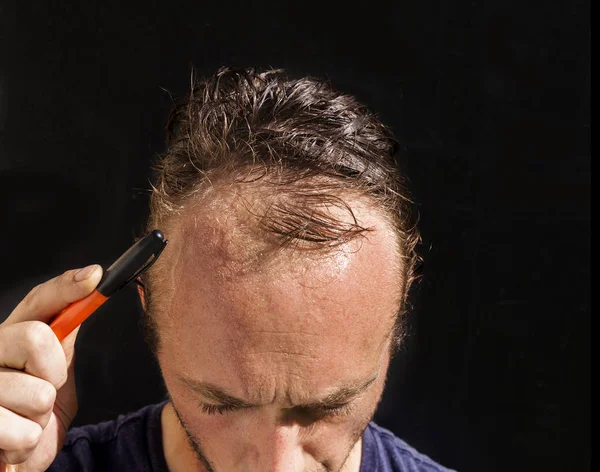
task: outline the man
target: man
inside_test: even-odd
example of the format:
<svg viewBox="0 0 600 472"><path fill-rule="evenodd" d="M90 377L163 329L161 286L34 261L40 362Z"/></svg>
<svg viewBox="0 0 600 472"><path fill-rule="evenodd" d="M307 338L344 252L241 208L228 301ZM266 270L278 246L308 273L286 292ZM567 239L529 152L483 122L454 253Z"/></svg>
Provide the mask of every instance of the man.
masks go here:
<svg viewBox="0 0 600 472"><path fill-rule="evenodd" d="M412 221L408 195L394 161L395 143L389 131L371 113L352 99L313 79L290 80L277 71L221 70L213 78L194 85L188 98L173 110L167 126L167 150L158 163L148 229L160 228L171 242L139 286L149 337L163 374L170 399L110 422L66 431L76 411L72 363L74 332L61 345L45 323L68 304L89 294L101 279L99 266L69 272L32 290L0 328L0 446L4 463L19 464L17 470L158 470L183 471L447 471L370 421L382 392L391 355L402 338L403 309L413 277L418 234Z"/></svg>

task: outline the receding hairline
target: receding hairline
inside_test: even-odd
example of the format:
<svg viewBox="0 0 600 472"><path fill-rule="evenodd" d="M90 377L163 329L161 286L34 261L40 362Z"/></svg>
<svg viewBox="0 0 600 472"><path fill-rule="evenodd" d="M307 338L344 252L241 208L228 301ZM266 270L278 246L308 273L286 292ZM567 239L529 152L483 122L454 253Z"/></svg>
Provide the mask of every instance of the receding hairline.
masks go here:
<svg viewBox="0 0 600 472"><path fill-rule="evenodd" d="M190 93L173 108L167 123L167 148L154 164L155 177L150 204L150 216L145 227L149 231L159 226L169 236L170 228L187 208L188 199L208 190L221 174L236 173L240 176L249 169L287 177L287 182L281 182L279 189L287 190L284 184L307 183L313 177L331 179L330 195L342 196L350 188L373 199L368 200L393 230L398 242L399 267L405 296L415 278L414 269L419 257L414 249L420 238L411 209L411 202L406 179L397 166L396 156L399 146L392 133L371 110L359 103L355 98L335 90L329 83L313 78L290 79L279 71L222 68L213 76L201 81L194 81ZM310 205L297 208L283 205L280 213L283 225L275 219L272 228L290 248L316 247L322 242L322 254L334 249L331 244L349 242L348 235L355 234L357 241L370 234L351 225L332 232L326 221L320 228L309 228L293 224L310 212ZM154 268L160 267L163 256Z"/></svg>
<svg viewBox="0 0 600 472"><path fill-rule="evenodd" d="M321 185L288 187L282 193L276 194L277 185L266 181L242 182L218 181L197 191L180 206L179 210L164 221L162 226L168 237L169 231L185 232L189 236L212 231L211 237L207 236L206 244L226 244L236 251L242 246L249 260L259 256L264 260L281 256L289 262L291 258L318 258L330 254L343 247L356 243L376 232L389 234L398 253L402 257L400 244L392 219L373 197L357 189L341 189L334 187L328 193L325 182L321 181ZM312 233L291 243L279 231L284 224L278 218L279 205L289 203L290 207L301 205L295 198L309 199L312 206L309 211L315 211L315 201L318 208L318 213L299 215L298 218L329 218L339 226L329 235L324 235L321 241L311 240ZM224 238L221 242L214 239L219 237ZM236 254L236 260L244 255ZM330 237L331 241L325 241L325 237ZM307 226L315 222L308 221Z"/></svg>
<svg viewBox="0 0 600 472"><path fill-rule="evenodd" d="M168 298L167 281L175 274L172 265L181 258L184 244L192 244L206 256L207 262L216 275L224 276L228 278L247 275L264 270L282 273L295 268L317 266L330 257L334 257L341 252L356 252L360 250L365 239L380 238L386 246L393 245L393 270L398 276L398 287L404 285L404 269L397 235L392 223L388 220L379 207L366 196L353 191L346 191L341 197L354 212L353 216L342 212L342 216L348 221L356 217L359 222L365 224L365 231L346 241L328 246L316 246L303 242L293 245L281 246L278 241L258 224L260 213L268 204L268 199L260 199L263 182L240 184L216 184L198 193L183 205L178 213L173 215L162 229L173 242L168 248L169 252L159 259L146 278L149 290L146 296L154 301L154 311L159 311L162 304L159 299ZM403 305L401 293L398 305ZM340 207L333 210L341 213ZM253 210L252 202L257 205ZM158 282L159 278L166 283Z"/></svg>

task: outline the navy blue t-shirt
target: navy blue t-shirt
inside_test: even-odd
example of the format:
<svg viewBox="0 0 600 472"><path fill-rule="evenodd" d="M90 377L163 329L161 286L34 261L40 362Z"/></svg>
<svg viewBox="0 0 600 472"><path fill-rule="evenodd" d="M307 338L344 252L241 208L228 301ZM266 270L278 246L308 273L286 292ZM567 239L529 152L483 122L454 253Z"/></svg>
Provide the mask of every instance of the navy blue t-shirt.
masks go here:
<svg viewBox="0 0 600 472"><path fill-rule="evenodd" d="M135 471L164 472L168 471L163 451L162 440L161 413L164 403L147 406L136 412L121 416L116 420L88 426L74 428L69 431L63 448L48 470L54 472L82 471L86 472L115 471ZM363 435L361 467L359 472L451 472L415 450L385 429L370 422Z"/></svg>

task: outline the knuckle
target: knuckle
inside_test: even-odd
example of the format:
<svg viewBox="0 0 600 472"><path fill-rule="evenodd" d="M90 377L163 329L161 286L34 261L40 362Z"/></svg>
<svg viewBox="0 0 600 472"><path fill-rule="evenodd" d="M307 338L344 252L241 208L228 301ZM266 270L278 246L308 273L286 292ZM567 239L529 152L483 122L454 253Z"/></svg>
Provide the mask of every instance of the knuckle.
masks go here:
<svg viewBox="0 0 600 472"><path fill-rule="evenodd" d="M55 292L55 296L63 303L68 304L80 298L86 294L86 286L76 282L74 277L78 269L73 269L65 272L60 276L55 279L55 283L56 287Z"/></svg>
<svg viewBox="0 0 600 472"><path fill-rule="evenodd" d="M1 453L0 459L7 464L14 465L19 464L24 462L28 459L32 452L33 451L27 450L6 450Z"/></svg>
<svg viewBox="0 0 600 472"><path fill-rule="evenodd" d="M26 295L21 302L21 304L31 310L35 310L37 303L38 295L41 288L42 284L39 284L29 291Z"/></svg>
<svg viewBox="0 0 600 472"><path fill-rule="evenodd" d="M23 431L19 443L23 449L31 449L36 447L41 437L43 431L40 425L32 422L30 427Z"/></svg>
<svg viewBox="0 0 600 472"><path fill-rule="evenodd" d="M57 390L61 388L68 380L68 370L65 357L61 356L61 360L53 365L54 379L51 383L55 388Z"/></svg>
<svg viewBox="0 0 600 472"><path fill-rule="evenodd" d="M25 362L26 370L36 373L34 375L50 382L55 386L67 376L67 368L65 358L59 343L51 328L45 323L38 321L24 322L23 344L27 357Z"/></svg>
<svg viewBox="0 0 600 472"><path fill-rule="evenodd" d="M56 383L56 388L57 390L64 386L67 382L68 378L68 371L66 367L65 368L61 370L59 377L58 375L59 380Z"/></svg>
<svg viewBox="0 0 600 472"><path fill-rule="evenodd" d="M74 274L80 269L69 269L62 274L60 278L64 280L65 281L69 281L69 282L73 281L73 278Z"/></svg>
<svg viewBox="0 0 600 472"><path fill-rule="evenodd" d="M60 276L54 279L54 297L58 300L63 303L67 303L69 298L68 294L74 290L76 290L76 284L73 283L73 276L68 274L71 271L67 271Z"/></svg>
<svg viewBox="0 0 600 472"><path fill-rule="evenodd" d="M48 325L39 321L26 322L26 326L24 332L24 341L29 354L33 356L46 354L48 349L52 346L54 334Z"/></svg>
<svg viewBox="0 0 600 472"><path fill-rule="evenodd" d="M39 415L44 414L52 410L56 397L56 390L53 385L47 382L43 382L38 388L33 391L31 401L31 406Z"/></svg>
<svg viewBox="0 0 600 472"><path fill-rule="evenodd" d="M27 354L26 364L36 376L51 383L54 387L58 388L65 383L68 376L66 360L64 353L52 329L45 323L39 321L25 322L24 343Z"/></svg>
<svg viewBox="0 0 600 472"><path fill-rule="evenodd" d="M56 282L59 287L73 287L77 286L77 285L74 280L74 275L77 270L75 269L71 269L73 270L68 270L64 272L61 276L56 278Z"/></svg>

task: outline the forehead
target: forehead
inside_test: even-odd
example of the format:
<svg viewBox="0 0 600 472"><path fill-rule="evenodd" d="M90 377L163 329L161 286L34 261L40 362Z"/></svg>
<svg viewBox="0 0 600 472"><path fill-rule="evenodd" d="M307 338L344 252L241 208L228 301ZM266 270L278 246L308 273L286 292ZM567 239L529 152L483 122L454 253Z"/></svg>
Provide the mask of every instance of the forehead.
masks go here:
<svg viewBox="0 0 600 472"><path fill-rule="evenodd" d="M282 214L279 198L272 189L259 186L232 185L228 187L211 188L199 198L188 203L179 217L173 219L172 230L179 236L179 247L171 250L174 257L181 256L181 247L197 254L220 271L240 275L268 268L291 269L292 261L306 265L316 261L320 264L340 254L360 253L357 258L368 264L377 261L385 268L392 268L395 275L400 273L396 235L387 220L368 198L349 195L335 196L323 194L293 194L280 200L291 200L296 202L286 204ZM327 229L331 226L337 226L339 230L336 234L341 236L343 232L356 224L371 231L363 233L367 238L358 238L335 248L303 241L299 238L289 246L281 246L281 226L290 225L293 232L301 232L299 227L305 228L308 238L315 235L308 230L309 225ZM279 224L270 224L271 220L285 220ZM363 245L369 246L361 251Z"/></svg>
<svg viewBox="0 0 600 472"><path fill-rule="evenodd" d="M262 384L265 391L276 391L291 378L308 378L315 388L326 387L334 376L343 383L371 375L383 352L399 303L398 258L394 236L384 219L373 215L367 206L354 201L353 209L360 224L373 229L364 236L323 254L295 249L274 250L273 245L257 234L246 207L240 205L235 194L203 206L189 209L169 232L170 250L161 267L163 281L171 286L164 293L159 323L161 343L169 355L177 358L177 363L190 376L221 385L234 379L241 390L248 391L250 385Z"/></svg>

